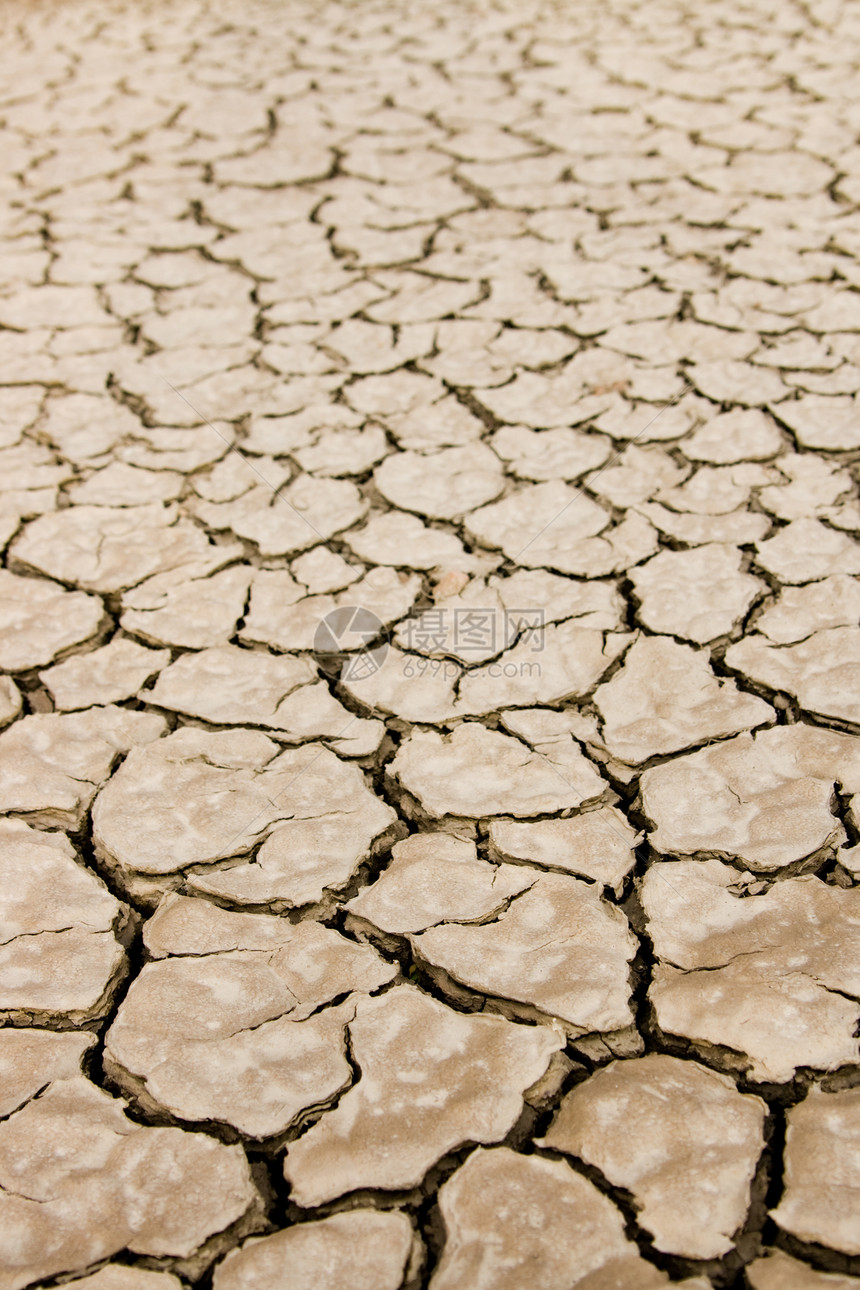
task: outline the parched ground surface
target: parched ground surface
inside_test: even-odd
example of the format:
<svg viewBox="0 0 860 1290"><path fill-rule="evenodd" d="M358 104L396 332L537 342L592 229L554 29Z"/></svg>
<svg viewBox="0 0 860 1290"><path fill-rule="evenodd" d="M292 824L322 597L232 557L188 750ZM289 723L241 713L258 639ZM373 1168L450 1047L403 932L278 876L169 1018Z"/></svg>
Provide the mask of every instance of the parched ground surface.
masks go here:
<svg viewBox="0 0 860 1290"><path fill-rule="evenodd" d="M69 1282L86 1290L656 1290L858 1290L860 1286L860 407L860 10L850 3L733 2L253 3L100 4L72 1L3 7L0 355L0 1137L0 1290Z"/></svg>

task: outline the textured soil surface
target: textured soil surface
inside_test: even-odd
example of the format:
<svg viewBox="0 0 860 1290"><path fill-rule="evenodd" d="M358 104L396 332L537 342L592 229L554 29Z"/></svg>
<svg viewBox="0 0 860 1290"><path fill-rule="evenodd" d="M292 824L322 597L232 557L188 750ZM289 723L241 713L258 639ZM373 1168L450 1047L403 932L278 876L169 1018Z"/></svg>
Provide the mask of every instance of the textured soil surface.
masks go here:
<svg viewBox="0 0 860 1290"><path fill-rule="evenodd" d="M860 9L838 0L580 0L99 3L9 0L1 8L0 355L0 1290L71 1283L82 1290L747 1290L860 1290L860 108L857 93Z"/></svg>

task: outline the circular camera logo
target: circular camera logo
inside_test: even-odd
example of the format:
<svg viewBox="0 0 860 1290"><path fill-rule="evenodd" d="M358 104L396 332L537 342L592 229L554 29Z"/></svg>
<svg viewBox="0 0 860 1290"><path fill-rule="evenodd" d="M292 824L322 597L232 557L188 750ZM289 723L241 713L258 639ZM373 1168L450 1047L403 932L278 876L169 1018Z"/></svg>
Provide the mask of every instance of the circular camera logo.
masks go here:
<svg viewBox="0 0 860 1290"><path fill-rule="evenodd" d="M383 623L374 613L360 606L343 606L332 611L321 620L314 635L313 653L316 661L326 675L347 682L356 682L371 676L381 667L389 648L389 644Z"/></svg>

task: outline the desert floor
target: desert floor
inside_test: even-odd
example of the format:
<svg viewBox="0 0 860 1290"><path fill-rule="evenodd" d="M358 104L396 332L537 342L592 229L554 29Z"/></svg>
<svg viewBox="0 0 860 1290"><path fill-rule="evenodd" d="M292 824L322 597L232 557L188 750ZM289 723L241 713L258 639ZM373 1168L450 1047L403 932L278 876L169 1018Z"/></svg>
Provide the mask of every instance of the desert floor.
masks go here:
<svg viewBox="0 0 860 1290"><path fill-rule="evenodd" d="M71 1282L80 1290L689 1290L860 1290L860 98L860 6L835 0L580 0L99 3L7 0L0 11L0 219L0 817L0 1290Z"/></svg>

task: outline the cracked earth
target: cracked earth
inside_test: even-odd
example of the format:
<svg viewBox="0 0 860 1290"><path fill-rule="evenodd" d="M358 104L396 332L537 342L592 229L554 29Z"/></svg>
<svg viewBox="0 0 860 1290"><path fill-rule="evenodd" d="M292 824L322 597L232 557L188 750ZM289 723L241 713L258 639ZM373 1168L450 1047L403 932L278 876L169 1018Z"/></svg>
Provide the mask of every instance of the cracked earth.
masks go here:
<svg viewBox="0 0 860 1290"><path fill-rule="evenodd" d="M599 0L119 3L3 4L0 373L0 1290L71 1283L86 1290L581 1290L860 1290L860 109L855 91L860 12L838 0Z"/></svg>

